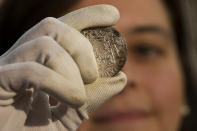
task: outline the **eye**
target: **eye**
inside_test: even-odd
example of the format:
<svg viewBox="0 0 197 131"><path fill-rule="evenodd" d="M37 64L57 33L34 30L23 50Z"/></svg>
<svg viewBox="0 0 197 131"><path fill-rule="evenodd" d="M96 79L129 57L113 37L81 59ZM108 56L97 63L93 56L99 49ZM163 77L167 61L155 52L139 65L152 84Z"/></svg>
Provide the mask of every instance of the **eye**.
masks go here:
<svg viewBox="0 0 197 131"><path fill-rule="evenodd" d="M141 57L149 57L160 56L164 53L163 52L161 48L150 44L146 44L142 43L144 44L138 44L133 47L132 48L133 53L138 56Z"/></svg>

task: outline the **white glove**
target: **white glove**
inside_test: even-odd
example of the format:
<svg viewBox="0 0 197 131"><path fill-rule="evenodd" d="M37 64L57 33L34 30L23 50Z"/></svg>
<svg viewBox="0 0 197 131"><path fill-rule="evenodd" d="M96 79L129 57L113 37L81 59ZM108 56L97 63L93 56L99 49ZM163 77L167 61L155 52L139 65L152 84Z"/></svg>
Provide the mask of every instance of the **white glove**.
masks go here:
<svg viewBox="0 0 197 131"><path fill-rule="evenodd" d="M126 77L122 72L113 78L98 78L98 71L96 62L91 44L89 42L79 31L85 28L97 26L110 26L116 23L119 18L119 13L115 7L108 5L98 5L81 9L66 15L58 19L52 18L47 18L43 20L28 31L15 43L13 47L0 57L0 131L8 131L12 130L16 131L27 130L76 130L83 118L79 112L81 112L84 117L87 110L90 111L95 109L100 104L109 98L118 93L123 89L126 82ZM53 96L62 103L58 106L51 109L49 107L47 93ZM84 83L88 84L84 88Z"/></svg>

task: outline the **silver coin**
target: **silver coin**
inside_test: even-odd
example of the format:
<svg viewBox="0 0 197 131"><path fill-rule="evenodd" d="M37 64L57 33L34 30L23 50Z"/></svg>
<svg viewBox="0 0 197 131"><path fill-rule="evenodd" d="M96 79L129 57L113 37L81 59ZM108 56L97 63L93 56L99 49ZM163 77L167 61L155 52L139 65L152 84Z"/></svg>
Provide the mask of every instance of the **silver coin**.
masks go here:
<svg viewBox="0 0 197 131"><path fill-rule="evenodd" d="M111 27L97 27L95 28L89 28L82 31L80 32L87 38L88 38L93 47L93 49L96 59L98 66L99 76L102 77L110 77L114 76L121 70L124 65L126 61L127 55L127 45L125 40L121 34L115 29Z"/></svg>

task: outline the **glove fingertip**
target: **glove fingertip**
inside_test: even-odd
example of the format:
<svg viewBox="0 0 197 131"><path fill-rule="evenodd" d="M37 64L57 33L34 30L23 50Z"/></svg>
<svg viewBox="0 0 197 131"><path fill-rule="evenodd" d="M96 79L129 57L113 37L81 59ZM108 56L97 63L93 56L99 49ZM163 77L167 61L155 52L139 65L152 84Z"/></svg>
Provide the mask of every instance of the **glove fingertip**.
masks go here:
<svg viewBox="0 0 197 131"><path fill-rule="evenodd" d="M101 9L105 11L102 12L107 12L108 13L107 17L108 16L110 24L110 26L113 25L115 25L118 21L120 19L120 15L119 11L115 6L107 4L102 4L97 6L101 7L99 8L103 8Z"/></svg>
<svg viewBox="0 0 197 131"><path fill-rule="evenodd" d="M90 6L83 8L77 10L67 14L66 15L59 18L58 19L63 22L66 23L71 26L80 31L87 28L101 26L99 27L106 26L111 26L116 24L120 17L120 16L119 12L117 8L111 5L105 4L99 4L101 5L96 5Z"/></svg>

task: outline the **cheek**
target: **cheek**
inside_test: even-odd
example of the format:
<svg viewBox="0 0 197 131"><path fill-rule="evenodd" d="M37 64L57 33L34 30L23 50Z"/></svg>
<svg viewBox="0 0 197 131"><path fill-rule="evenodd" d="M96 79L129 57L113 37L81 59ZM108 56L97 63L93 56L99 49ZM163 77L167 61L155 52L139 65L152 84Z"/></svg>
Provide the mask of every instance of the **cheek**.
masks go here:
<svg viewBox="0 0 197 131"><path fill-rule="evenodd" d="M151 96L157 99L154 99L162 103L168 102L166 103L173 103L173 106L175 103L173 102L176 102L181 101L183 81L182 82L181 74L177 71L176 67L173 71L173 68L168 67L166 68L161 70L159 73L155 74L153 72L144 80L147 85L151 95L153 95Z"/></svg>
<svg viewBox="0 0 197 131"><path fill-rule="evenodd" d="M158 118L165 130L165 126L169 130L173 128L169 125L176 125L179 123L180 117L180 108L183 104L183 88L184 84L181 71L180 70L176 64L172 64L167 66L158 68L158 70L154 69L151 71L150 69L148 70L152 72L150 73L146 72L146 74L140 76L144 77L141 79L142 81L143 86L146 87L146 90L153 104L155 110L156 110Z"/></svg>

